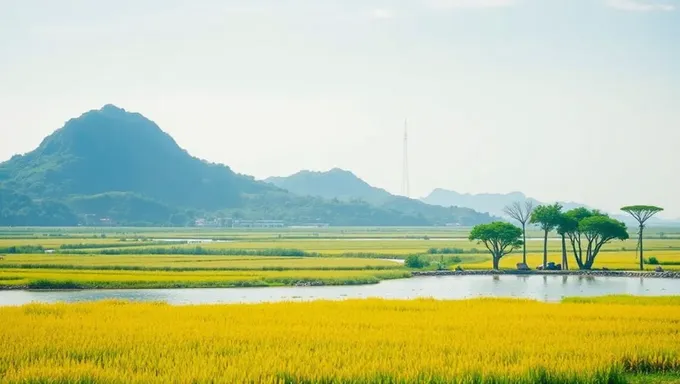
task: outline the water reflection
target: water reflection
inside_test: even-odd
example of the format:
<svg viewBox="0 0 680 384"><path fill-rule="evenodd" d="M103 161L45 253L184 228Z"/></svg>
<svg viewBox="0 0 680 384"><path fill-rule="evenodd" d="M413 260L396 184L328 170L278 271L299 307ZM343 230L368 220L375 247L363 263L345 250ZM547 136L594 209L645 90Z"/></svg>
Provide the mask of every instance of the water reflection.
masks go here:
<svg viewBox="0 0 680 384"><path fill-rule="evenodd" d="M124 290L56 291L0 291L0 305L19 305L32 302L75 302L114 299L140 301L161 301L173 304L246 303L288 301L303 301L323 299L334 300L375 297L390 299L407 299L425 297L440 299L461 299L477 297L504 297L533 299L551 302L558 301L567 296L597 296L617 294L644 295L680 295L680 285L677 280L671 279L577 276L519 275L496 275L492 276L461 276L418 277L406 279L384 281L374 285L352 286L250 288L212 289L170 289Z"/></svg>

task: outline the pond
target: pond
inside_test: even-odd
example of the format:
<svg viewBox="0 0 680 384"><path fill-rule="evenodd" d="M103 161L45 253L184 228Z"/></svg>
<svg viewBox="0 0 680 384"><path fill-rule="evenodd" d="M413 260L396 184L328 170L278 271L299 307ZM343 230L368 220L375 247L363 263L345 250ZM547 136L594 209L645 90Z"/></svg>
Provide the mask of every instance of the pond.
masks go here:
<svg viewBox="0 0 680 384"><path fill-rule="evenodd" d="M545 276L536 275L528 276L498 276L462 276L416 277L408 279L389 280L373 285L351 286L238 288L204 289L166 289L55 291L0 291L0 305L20 305L32 302L76 302L112 299L139 301L160 301L178 305L191 304L240 303L276 302L281 301L337 300L373 297L391 299L433 298L438 299L462 299L480 297L526 298L555 303L566 296L597 296L617 294L642 295L680 295L680 281L673 279L625 277Z"/></svg>

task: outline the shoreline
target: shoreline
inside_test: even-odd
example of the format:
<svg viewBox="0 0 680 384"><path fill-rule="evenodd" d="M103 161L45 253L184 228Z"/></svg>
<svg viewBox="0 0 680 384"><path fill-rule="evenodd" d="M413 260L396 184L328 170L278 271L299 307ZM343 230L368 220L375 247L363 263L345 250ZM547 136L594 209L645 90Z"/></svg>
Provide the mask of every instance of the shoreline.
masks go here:
<svg viewBox="0 0 680 384"><path fill-rule="evenodd" d="M649 271L614 271L592 270L544 271L535 270L529 271L507 270L465 270L461 271L449 270L439 271L410 271L411 275L397 278L398 279L407 279L415 277L466 276L498 276L502 275L513 276L564 276L587 277L610 277L633 278L676 279L680 279L680 271L653 272ZM221 286L212 284L204 286L200 284L192 286L190 285L174 284L166 286L113 286L91 287L78 287L32 288L26 285L0 286L0 292L5 291L77 291L100 290L125 290L182 289L196 289L213 288L220 289L243 288L262 288L260 289L283 287L316 287L339 286L364 286L377 284L386 280L395 280L390 278L377 281L363 282L347 282L335 284L329 284L319 280L311 281L298 281L285 284L278 283L268 284L252 284L240 285L226 284Z"/></svg>
<svg viewBox="0 0 680 384"><path fill-rule="evenodd" d="M630 277L659 278L680 279L680 271L666 271L662 272L644 271L625 271L603 270L575 270L547 271L533 270L529 271L509 270L466 270L460 271L446 270L440 271L416 271L412 272L412 277L441 276L454 276L495 275L506 275L529 276L533 275L554 276L579 276L602 277Z"/></svg>

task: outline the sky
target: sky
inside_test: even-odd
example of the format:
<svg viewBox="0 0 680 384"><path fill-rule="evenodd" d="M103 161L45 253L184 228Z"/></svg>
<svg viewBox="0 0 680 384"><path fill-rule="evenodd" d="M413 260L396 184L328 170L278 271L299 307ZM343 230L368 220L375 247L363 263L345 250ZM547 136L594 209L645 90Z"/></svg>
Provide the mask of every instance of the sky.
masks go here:
<svg viewBox="0 0 680 384"><path fill-rule="evenodd" d="M408 119L410 196L423 197L436 187L471 193L519 191L543 201L576 201L613 212L627 204L653 204L665 207L664 217L680 218L680 0L128 0L106 1L74 0L0 0L0 160L35 149L42 139L71 118L110 103L150 118L194 156L229 165L233 170L260 178L288 175L303 169L323 171L335 167L350 170L373 185L401 193L404 119Z"/></svg>

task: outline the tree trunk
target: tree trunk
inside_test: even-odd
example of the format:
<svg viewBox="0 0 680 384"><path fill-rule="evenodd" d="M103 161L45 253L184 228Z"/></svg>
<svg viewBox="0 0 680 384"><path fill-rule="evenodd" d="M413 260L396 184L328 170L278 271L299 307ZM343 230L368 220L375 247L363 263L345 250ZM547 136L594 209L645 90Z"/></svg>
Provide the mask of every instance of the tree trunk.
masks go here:
<svg viewBox="0 0 680 384"><path fill-rule="evenodd" d="M547 250L548 234L548 230L545 230L544 235L544 245L543 264L543 269L546 269L547 265Z"/></svg>
<svg viewBox="0 0 680 384"><path fill-rule="evenodd" d="M640 271L644 270L644 266L643 245L643 225L641 224L639 228L639 249L640 247L639 254L639 261Z"/></svg>
<svg viewBox="0 0 680 384"><path fill-rule="evenodd" d="M582 268L580 268L584 270L588 270L592 269L592 267L594 263L594 258L589 258Z"/></svg>
<svg viewBox="0 0 680 384"><path fill-rule="evenodd" d="M494 255L493 258L493 269L495 270L499 270L499 264L500 258L499 258Z"/></svg>
<svg viewBox="0 0 680 384"><path fill-rule="evenodd" d="M561 235L562 239L562 267L565 271L569 269L568 264L568 260L566 246L566 242L565 235L563 234Z"/></svg>
<svg viewBox="0 0 680 384"><path fill-rule="evenodd" d="M523 263L525 264L527 263L526 252L526 228L525 230L526 224L524 223L522 223L523 241Z"/></svg>

